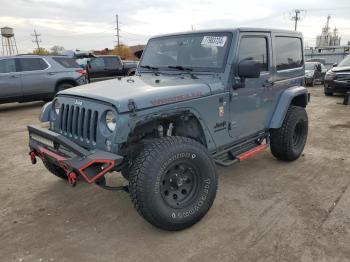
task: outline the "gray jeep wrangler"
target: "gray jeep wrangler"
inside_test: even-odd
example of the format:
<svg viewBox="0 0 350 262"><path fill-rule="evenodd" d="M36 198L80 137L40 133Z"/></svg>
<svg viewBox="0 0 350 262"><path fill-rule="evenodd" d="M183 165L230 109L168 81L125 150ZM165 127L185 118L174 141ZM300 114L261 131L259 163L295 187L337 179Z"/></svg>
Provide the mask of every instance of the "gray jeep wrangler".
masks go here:
<svg viewBox="0 0 350 262"><path fill-rule="evenodd" d="M153 225L166 230L180 230L195 224L207 213L215 198L217 189L217 176L216 165L229 166L244 160L270 147L272 153L278 160L289 161L297 160L304 148L308 132L308 119L305 108L309 100L308 92L302 85L305 73L304 66L302 34L296 32L276 30L239 28L227 30L197 31L153 37L149 41L142 56L135 76L94 83L60 92L53 101L44 106L40 118L43 123L49 121L49 130L28 126L30 155L33 164L38 156L50 172L74 185L79 181L85 181L110 190L123 190L129 193L132 201L138 213ZM128 186L108 186L104 174L113 171L120 172L129 182Z"/></svg>

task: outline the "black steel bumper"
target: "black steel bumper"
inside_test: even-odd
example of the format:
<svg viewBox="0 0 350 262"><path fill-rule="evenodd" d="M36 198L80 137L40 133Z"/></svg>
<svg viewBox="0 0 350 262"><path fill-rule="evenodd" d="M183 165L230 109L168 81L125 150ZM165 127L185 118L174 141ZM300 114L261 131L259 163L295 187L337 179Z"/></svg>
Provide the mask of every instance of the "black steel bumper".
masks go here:
<svg viewBox="0 0 350 262"><path fill-rule="evenodd" d="M76 144L65 137L49 130L32 126L28 126L30 155L33 164L36 164L36 157L40 157L42 160L50 162L61 167L67 174L68 181L71 175L80 176L89 183L93 183L108 172L113 170L122 163L124 157L100 150L92 150L90 151Z"/></svg>
<svg viewBox="0 0 350 262"><path fill-rule="evenodd" d="M339 93L345 93L349 91L350 91L350 81L344 81L330 80L326 80L325 79L324 84L325 91Z"/></svg>

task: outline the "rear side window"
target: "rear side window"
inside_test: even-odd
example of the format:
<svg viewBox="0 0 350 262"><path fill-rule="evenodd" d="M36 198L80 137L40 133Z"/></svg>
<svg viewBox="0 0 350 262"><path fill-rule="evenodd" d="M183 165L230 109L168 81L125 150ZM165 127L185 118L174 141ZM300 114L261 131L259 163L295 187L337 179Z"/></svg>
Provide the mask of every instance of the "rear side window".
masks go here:
<svg viewBox="0 0 350 262"><path fill-rule="evenodd" d="M265 37L243 37L241 40L239 50L239 62L246 60L255 60L260 63L261 67L261 71L268 71L268 58L267 45L267 41Z"/></svg>
<svg viewBox="0 0 350 262"><path fill-rule="evenodd" d="M2 59L4 60L0 60L0 73L7 73L16 72L15 60L13 59Z"/></svg>
<svg viewBox="0 0 350 262"><path fill-rule="evenodd" d="M78 68L80 67L76 61L74 59L65 57L53 57L52 59L58 63L62 66L66 68Z"/></svg>
<svg viewBox="0 0 350 262"><path fill-rule="evenodd" d="M19 58L18 61L19 61L20 71L32 71L43 70L47 68L48 68L48 64L41 58Z"/></svg>
<svg viewBox="0 0 350 262"><path fill-rule="evenodd" d="M106 57L104 58L105 66L105 67L109 69L113 69L120 68L121 64L119 59L116 57Z"/></svg>
<svg viewBox="0 0 350 262"><path fill-rule="evenodd" d="M91 66L91 67L96 68L105 68L105 63L103 58L96 58L94 59L93 59L89 62Z"/></svg>
<svg viewBox="0 0 350 262"><path fill-rule="evenodd" d="M277 70L283 70L297 68L302 67L303 63L302 48L301 38L289 37L277 37L275 38L276 44L276 60Z"/></svg>

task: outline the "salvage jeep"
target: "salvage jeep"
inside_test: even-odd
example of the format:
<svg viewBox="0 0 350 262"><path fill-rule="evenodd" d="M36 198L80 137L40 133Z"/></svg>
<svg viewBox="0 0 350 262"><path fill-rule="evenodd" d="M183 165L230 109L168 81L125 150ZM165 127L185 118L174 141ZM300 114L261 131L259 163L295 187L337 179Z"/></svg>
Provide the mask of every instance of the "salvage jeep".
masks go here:
<svg viewBox="0 0 350 262"><path fill-rule="evenodd" d="M56 176L66 180L73 186L82 181L112 190L123 190L128 192L136 209L141 216L156 227L167 230L179 230L189 227L199 221L208 211L212 205L217 191L217 176L216 165L227 167L253 156L269 147L274 157L284 161L294 161L301 155L307 139L308 129L308 117L305 109L311 97L303 86L305 72L302 35L298 32L278 30L240 28L227 30L194 31L154 37L150 39L143 53L135 75L86 85L59 92L53 101L43 107L40 117L41 122L49 122L49 130L28 125L30 156L33 165L39 157L48 170ZM111 186L104 175L114 171L120 172L128 182L127 186Z"/></svg>

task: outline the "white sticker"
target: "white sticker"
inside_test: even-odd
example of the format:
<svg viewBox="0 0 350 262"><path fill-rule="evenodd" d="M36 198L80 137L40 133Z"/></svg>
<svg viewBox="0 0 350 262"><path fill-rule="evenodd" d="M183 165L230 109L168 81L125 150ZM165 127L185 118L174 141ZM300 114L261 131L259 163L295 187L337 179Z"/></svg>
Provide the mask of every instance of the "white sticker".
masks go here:
<svg viewBox="0 0 350 262"><path fill-rule="evenodd" d="M201 44L201 45L205 46L209 46L222 47L225 45L227 38L227 36L204 36L202 41Z"/></svg>

